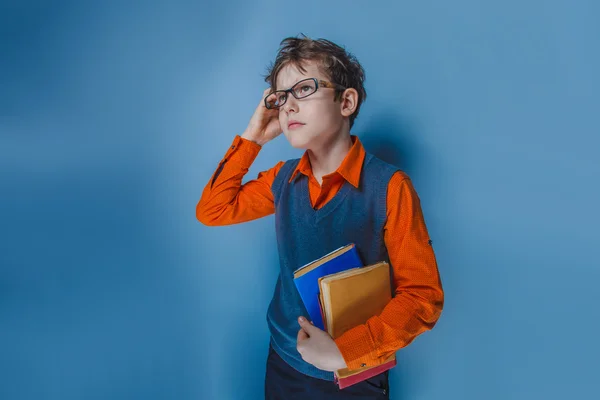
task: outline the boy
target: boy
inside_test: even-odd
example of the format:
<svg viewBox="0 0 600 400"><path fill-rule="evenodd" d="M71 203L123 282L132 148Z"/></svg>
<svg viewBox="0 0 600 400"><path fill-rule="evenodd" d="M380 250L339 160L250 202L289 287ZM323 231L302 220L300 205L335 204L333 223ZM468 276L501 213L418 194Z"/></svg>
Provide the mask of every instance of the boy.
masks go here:
<svg viewBox="0 0 600 400"><path fill-rule="evenodd" d="M270 337L265 384L265 399L304 399L389 398L388 372L341 390L334 383L333 371L343 368L355 369L376 364L410 343L420 334L433 328L441 313L444 297L435 257L420 206L420 200L406 173L365 151L359 139L350 132L366 94L364 87L364 70L354 56L329 40L304 38L285 38L265 80L269 84L245 131L236 137L203 192L196 209L197 220L208 226L235 224L274 214L280 262L280 271L267 315ZM307 312L293 282L293 270L350 242L355 243L365 265L385 260L392 266L395 296L379 315L351 329L335 340L326 332L306 321ZM302 158L278 162L273 168L259 173L257 178L242 185L241 181L262 147L282 132L293 147L306 149Z"/></svg>

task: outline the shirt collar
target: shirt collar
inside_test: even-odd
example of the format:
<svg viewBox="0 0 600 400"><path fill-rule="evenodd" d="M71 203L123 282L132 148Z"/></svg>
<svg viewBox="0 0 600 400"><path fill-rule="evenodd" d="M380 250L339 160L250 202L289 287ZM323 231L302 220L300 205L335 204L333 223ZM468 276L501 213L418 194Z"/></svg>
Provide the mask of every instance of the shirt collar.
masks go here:
<svg viewBox="0 0 600 400"><path fill-rule="evenodd" d="M358 188L363 162L366 154L362 143L356 135L351 135L352 146L342 162L335 172L341 176L356 188ZM312 170L308 154L308 151L305 151L290 178L288 182L292 182L297 177L299 172L309 177L312 175Z"/></svg>

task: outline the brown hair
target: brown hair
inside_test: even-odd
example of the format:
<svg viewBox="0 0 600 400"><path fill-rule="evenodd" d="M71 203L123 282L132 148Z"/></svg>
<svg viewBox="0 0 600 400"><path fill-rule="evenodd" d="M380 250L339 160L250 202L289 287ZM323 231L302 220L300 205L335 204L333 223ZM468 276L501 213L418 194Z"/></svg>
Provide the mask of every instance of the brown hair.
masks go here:
<svg viewBox="0 0 600 400"><path fill-rule="evenodd" d="M349 124L351 129L359 112L361 104L366 100L367 95L364 88L365 72L355 56L336 44L326 39L318 39L314 40L302 34L303 38L289 37L282 40L275 61L268 66L265 81L275 90L277 75L285 65L292 64L305 74L304 64L308 61L316 61L320 70L333 82L348 88L354 88L358 93L358 104L356 110L349 118ZM343 90L335 89L334 101L340 100Z"/></svg>

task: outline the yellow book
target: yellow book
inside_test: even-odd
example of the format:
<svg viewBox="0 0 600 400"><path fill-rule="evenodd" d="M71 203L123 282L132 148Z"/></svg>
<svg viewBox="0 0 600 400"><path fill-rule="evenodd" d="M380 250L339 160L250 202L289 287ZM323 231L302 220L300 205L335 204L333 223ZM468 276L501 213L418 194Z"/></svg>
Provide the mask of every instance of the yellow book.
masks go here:
<svg viewBox="0 0 600 400"><path fill-rule="evenodd" d="M319 278L319 286L320 290L319 299L321 303L324 325L334 340L350 329L358 325L363 324L374 315L379 315L392 298L392 288L390 282L390 268L387 262L382 261L365 267L354 268ZM396 358L394 353L378 366L363 367L355 370L341 369L335 372L338 381L361 373L367 380L369 376L368 370L375 370L379 373L383 372L381 365L386 364L390 368L396 365ZM352 384L356 383L356 376Z"/></svg>

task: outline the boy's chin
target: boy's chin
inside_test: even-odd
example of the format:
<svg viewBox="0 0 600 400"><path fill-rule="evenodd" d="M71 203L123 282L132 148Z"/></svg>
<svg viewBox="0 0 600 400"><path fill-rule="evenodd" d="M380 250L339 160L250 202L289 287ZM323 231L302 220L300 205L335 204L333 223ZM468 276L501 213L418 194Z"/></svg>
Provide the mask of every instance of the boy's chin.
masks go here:
<svg viewBox="0 0 600 400"><path fill-rule="evenodd" d="M312 140L312 137L304 132L296 132L293 131L285 133L286 137L291 146L298 149L308 149Z"/></svg>

